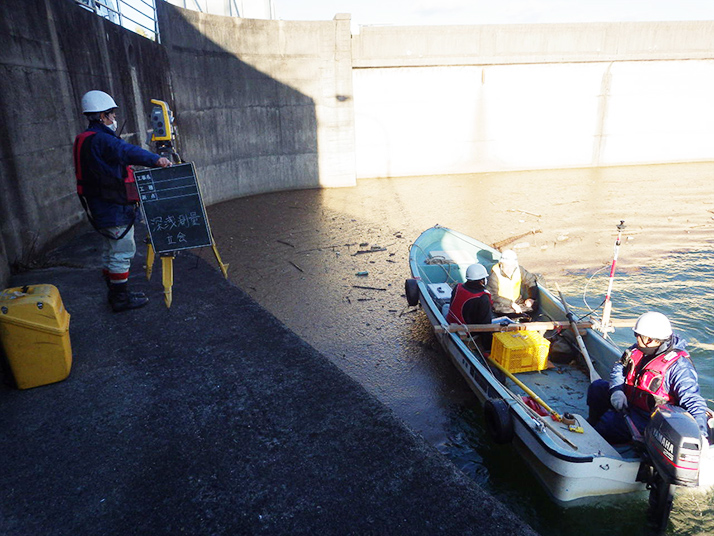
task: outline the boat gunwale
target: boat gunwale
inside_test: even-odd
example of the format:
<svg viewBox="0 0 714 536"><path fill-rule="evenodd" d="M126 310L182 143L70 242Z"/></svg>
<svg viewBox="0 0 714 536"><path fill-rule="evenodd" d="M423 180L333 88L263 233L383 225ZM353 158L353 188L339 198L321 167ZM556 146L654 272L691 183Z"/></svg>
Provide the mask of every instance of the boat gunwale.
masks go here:
<svg viewBox="0 0 714 536"><path fill-rule="evenodd" d="M524 410L495 376L464 343L458 333L452 333L447 330L441 333L433 333L453 361L457 361L445 345L447 337L459 352L473 367L488 386L481 395L481 388L477 386L474 390L483 404L482 396L487 396L486 391L491 390L509 404L510 411L530 433L547 453L564 462L583 464L591 463L596 460L610 460L626 464L633 463L640 464L640 458L631 458L622 456L614 457L608 454L598 455L591 452L584 454L569 451L567 446L561 446L546 432L541 430L535 425L538 421ZM486 244L461 233L442 226L437 225L426 230L415 240L409 253L410 272L413 278L417 280L420 302L428 316L433 316L434 320L428 318L433 328L438 325L447 326L439 322L439 317L444 317L428 290L426 281L422 278L414 246L418 247L426 258L427 249L418 244L427 235L439 231L443 234L452 234L472 247L476 246L496 256L501 254ZM539 283L539 288L560 311L565 319L565 310L552 293ZM611 342L604 339L590 327L585 331L592 332L592 337L600 337L605 345L615 352L619 351ZM468 378L469 372L456 363L459 370L467 379L476 385L480 382L474 377ZM435 239L428 242L435 243Z"/></svg>

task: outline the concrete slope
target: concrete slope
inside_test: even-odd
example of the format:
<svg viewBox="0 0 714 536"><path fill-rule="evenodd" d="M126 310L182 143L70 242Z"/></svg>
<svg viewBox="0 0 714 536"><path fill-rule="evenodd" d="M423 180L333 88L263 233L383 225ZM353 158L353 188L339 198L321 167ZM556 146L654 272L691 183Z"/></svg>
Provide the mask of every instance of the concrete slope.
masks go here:
<svg viewBox="0 0 714 536"><path fill-rule="evenodd" d="M168 311L161 300L160 270L149 283L141 275L141 255L136 258L132 281L135 290L145 290L153 299L145 309L118 314L110 312L97 265L99 246L96 233L82 234L52 256L59 265L14 276L12 285L50 283L57 286L72 317L70 327L74 364L68 380L24 391L1 385L0 438L0 535L257 534L530 534L534 532L462 473L359 386L198 257L187 253L176 258L174 304Z"/></svg>

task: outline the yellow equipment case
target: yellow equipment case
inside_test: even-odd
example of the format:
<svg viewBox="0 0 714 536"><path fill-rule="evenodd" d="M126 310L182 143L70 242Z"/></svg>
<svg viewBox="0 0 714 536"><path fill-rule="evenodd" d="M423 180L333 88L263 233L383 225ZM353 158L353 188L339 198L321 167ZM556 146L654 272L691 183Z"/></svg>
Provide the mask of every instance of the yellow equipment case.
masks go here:
<svg viewBox="0 0 714 536"><path fill-rule="evenodd" d="M491 357L511 373L515 373L544 370L547 366L547 362L550 343L538 331L513 331L496 333L493 337Z"/></svg>
<svg viewBox="0 0 714 536"><path fill-rule="evenodd" d="M40 285L10 288L0 292L0 340L18 388L25 389L60 381L69 375L72 362L69 328L70 315L65 309L57 288L52 285L45 284Z"/></svg>

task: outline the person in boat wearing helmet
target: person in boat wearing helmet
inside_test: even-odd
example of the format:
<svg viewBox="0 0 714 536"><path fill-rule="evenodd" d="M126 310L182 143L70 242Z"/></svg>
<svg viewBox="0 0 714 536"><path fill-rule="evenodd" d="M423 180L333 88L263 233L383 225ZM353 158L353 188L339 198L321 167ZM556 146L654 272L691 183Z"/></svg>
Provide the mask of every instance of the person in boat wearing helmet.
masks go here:
<svg viewBox="0 0 714 536"><path fill-rule="evenodd" d="M622 357L612 368L610 382L600 379L592 383L588 389L587 400L590 411L588 421L609 443L620 444L630 442L631 436L623 415L626 411L641 433L649 421L650 415L657 405L668 403L682 407L694 417L704 439L708 439L709 433L706 403L700 393L697 374L689 355L685 350L686 341L673 333L669 318L658 312L647 312L639 317L633 329L637 341L624 352Z"/></svg>
<svg viewBox="0 0 714 536"><path fill-rule="evenodd" d="M471 324L491 324L491 309L492 305L490 293L485 288L488 277L488 272L484 266L477 263L469 266L466 271L466 282L457 284L452 291L451 299L446 319L448 323ZM490 350L492 334L480 334L480 339L486 350Z"/></svg>
<svg viewBox="0 0 714 536"><path fill-rule="evenodd" d="M113 311L118 312L143 307L149 299L142 293L128 291L127 286L130 265L136 251L133 226L136 218L138 195L130 164L151 167L166 167L171 165L170 160L124 141L117 134L116 114L118 106L112 97L103 91L93 90L84 94L81 101L82 111L89 121L87 129L76 137L73 150L78 194L92 224L103 237L103 273L109 289L108 299Z"/></svg>
<svg viewBox="0 0 714 536"><path fill-rule="evenodd" d="M537 314L539 303L539 292L536 277L519 265L516 253L512 250L504 250L499 261L492 269L492 274L489 279L487 289L491 293L493 302L493 312L496 317L505 316L510 318L528 321Z"/></svg>

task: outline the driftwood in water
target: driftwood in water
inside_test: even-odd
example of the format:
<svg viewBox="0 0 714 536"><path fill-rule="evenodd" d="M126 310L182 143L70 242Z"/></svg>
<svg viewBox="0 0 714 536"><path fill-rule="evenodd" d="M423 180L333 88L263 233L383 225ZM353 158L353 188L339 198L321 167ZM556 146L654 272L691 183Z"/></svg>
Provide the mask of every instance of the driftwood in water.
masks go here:
<svg viewBox="0 0 714 536"><path fill-rule="evenodd" d="M493 243L492 246L495 249L500 250L506 246L520 239L533 234L542 233L541 229L535 229L530 231Z"/></svg>

